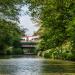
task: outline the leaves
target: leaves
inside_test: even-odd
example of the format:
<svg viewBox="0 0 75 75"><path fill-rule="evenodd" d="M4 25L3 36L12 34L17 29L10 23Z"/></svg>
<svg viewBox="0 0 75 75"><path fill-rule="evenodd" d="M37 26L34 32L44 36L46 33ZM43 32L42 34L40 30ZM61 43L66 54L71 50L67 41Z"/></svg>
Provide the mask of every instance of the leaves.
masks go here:
<svg viewBox="0 0 75 75"><path fill-rule="evenodd" d="M55 48L55 51L58 46L58 48L59 53L61 49L61 55L62 53L61 57L63 54L62 54L64 50L62 46L64 46L65 43L70 42L70 46L67 46L67 50L68 48L70 52L75 49L75 1L73 0L45 0L41 1L43 0L37 0L39 1L35 0L34 1L32 0L29 2L28 1L30 11L31 11L31 14L34 14L32 17L39 16L38 20L39 19L40 21L39 22L40 28L38 32L40 37L40 41L41 40L39 44L39 49L42 50L46 50L50 49ZM31 10L34 10L37 12L33 13L33 11ZM66 49L65 47L65 51L66 53ZM36 14L38 13L39 15Z"/></svg>
<svg viewBox="0 0 75 75"><path fill-rule="evenodd" d="M16 20L17 22L19 13L22 3L23 5L23 0L0 0L0 19L5 19L14 20L15 21Z"/></svg>

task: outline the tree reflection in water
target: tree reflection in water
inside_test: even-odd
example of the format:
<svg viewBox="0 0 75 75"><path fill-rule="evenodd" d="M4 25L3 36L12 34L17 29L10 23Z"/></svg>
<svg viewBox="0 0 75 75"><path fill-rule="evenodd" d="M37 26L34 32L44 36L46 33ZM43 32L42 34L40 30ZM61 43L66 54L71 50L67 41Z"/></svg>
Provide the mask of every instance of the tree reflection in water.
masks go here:
<svg viewBox="0 0 75 75"><path fill-rule="evenodd" d="M16 58L4 59L0 59L0 75L75 75L74 72L75 74L75 63L73 62L68 61L56 60L52 60L46 59L35 57L30 58L28 57L22 57L20 58Z"/></svg>

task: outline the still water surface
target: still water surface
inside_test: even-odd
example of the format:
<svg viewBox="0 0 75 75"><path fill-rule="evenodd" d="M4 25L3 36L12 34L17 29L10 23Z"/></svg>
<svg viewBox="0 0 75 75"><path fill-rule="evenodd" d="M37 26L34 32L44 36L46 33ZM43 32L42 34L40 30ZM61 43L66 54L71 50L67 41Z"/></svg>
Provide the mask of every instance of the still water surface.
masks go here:
<svg viewBox="0 0 75 75"><path fill-rule="evenodd" d="M0 75L75 75L75 62L68 61L56 60L45 59L43 58L32 56L34 57L28 56L30 57L25 56L17 58L16 56L16 58L10 57L12 58L3 59L5 58L0 59Z"/></svg>

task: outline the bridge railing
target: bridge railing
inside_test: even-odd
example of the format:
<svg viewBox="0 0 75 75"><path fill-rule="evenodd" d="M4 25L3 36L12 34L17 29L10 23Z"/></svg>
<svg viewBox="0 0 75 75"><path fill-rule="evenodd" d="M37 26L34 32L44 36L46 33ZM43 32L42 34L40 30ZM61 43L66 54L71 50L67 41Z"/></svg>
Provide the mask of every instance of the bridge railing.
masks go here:
<svg viewBox="0 0 75 75"><path fill-rule="evenodd" d="M36 47L36 45L23 45L20 47Z"/></svg>

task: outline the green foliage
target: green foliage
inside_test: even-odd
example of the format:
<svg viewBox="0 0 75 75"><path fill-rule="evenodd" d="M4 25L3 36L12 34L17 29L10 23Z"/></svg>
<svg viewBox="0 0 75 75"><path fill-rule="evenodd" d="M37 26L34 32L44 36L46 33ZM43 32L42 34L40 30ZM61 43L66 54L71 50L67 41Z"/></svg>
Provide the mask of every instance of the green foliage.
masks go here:
<svg viewBox="0 0 75 75"><path fill-rule="evenodd" d="M50 58L50 54L49 53L45 53L44 57L46 58Z"/></svg>
<svg viewBox="0 0 75 75"><path fill-rule="evenodd" d="M55 58L58 57L59 54L59 57L63 59L63 58L68 59L74 59L75 61L75 58L73 58L75 54L75 1L73 0L42 0L44 1L40 0L26 0L26 1L29 5L29 10L31 11L31 15L36 22L38 22L40 26L40 28L38 32L39 36L40 36L40 40L41 40L39 44L39 49L42 50L46 50L54 48L55 52L54 50L53 55L55 55ZM70 45L65 47L65 43L68 43L66 42L70 42ZM69 53L68 54L66 49L68 49ZM57 49L58 47L58 51L57 53ZM47 53L46 55L48 55Z"/></svg>
<svg viewBox="0 0 75 75"><path fill-rule="evenodd" d="M11 54L12 49L9 48L13 48L16 47L17 49L17 43L19 43L21 34L22 34L22 31L18 25L18 20L19 22L18 16L20 15L19 10L20 12L21 7L23 4L23 0L0 0L0 54Z"/></svg>
<svg viewBox="0 0 75 75"><path fill-rule="evenodd" d="M8 22L4 20L0 20L0 51L2 51L8 49L9 47L13 47L15 44L13 43L17 41L16 40L18 41L18 38L20 38L21 34L20 28L18 27L16 23L14 23ZM18 43L19 42L17 42L17 43Z"/></svg>
<svg viewBox="0 0 75 75"><path fill-rule="evenodd" d="M0 0L0 19L4 19L15 20L13 21L17 20L16 21L18 20L18 16L20 13L19 12L21 7L23 3L23 0Z"/></svg>
<svg viewBox="0 0 75 75"><path fill-rule="evenodd" d="M20 55L24 54L23 50L20 48L14 48L12 51L12 55Z"/></svg>

